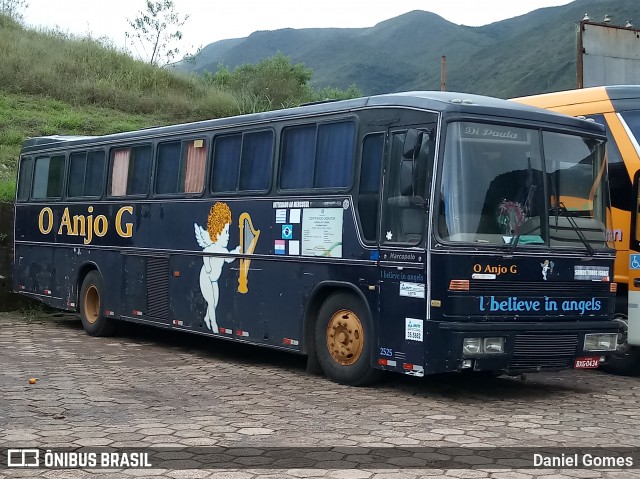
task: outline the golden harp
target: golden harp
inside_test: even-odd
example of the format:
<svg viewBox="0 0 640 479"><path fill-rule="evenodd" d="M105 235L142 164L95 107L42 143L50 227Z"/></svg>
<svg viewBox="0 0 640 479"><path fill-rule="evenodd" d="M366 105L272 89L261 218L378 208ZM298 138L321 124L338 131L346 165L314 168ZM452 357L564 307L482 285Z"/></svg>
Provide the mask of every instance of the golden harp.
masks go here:
<svg viewBox="0 0 640 479"><path fill-rule="evenodd" d="M250 215L244 211L239 218L240 242L240 254L252 254L255 248L260 232L253 227ZM239 259L239 276L238 281L239 285L237 291L243 294L248 292L247 281L249 267L251 260L249 259Z"/></svg>

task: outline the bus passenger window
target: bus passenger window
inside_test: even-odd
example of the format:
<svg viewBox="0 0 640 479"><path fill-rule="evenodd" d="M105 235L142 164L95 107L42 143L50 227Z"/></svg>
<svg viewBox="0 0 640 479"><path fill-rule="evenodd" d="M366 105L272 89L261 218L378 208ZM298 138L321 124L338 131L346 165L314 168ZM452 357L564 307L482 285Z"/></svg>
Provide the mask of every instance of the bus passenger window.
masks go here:
<svg viewBox="0 0 640 479"><path fill-rule="evenodd" d="M119 148L112 150L111 157L111 161L110 196L141 195L147 193L148 183L150 170L151 150L151 146L141 146L139 147Z"/></svg>
<svg viewBox="0 0 640 479"><path fill-rule="evenodd" d="M104 175L104 165L105 155L103 151L93 151L91 152L75 152L70 155L68 190L68 197L76 197L91 196L96 197L101 195Z"/></svg>
<svg viewBox="0 0 640 479"><path fill-rule="evenodd" d="M52 157L42 157L36 158L33 188L33 193L32 197L35 199L58 198L62 197L62 191L64 175L64 156L56 156Z"/></svg>
<svg viewBox="0 0 640 479"><path fill-rule="evenodd" d="M313 188L341 188L348 187L351 183L355 135L355 126L353 122L340 122L342 123L324 124L318 125L317 144L314 179Z"/></svg>
<svg viewBox="0 0 640 479"><path fill-rule="evenodd" d="M252 133L248 133L243 136L242 151L242 158L240 171L239 190L244 191L259 191L268 189L270 183L271 167L273 155L273 132L270 130Z"/></svg>
<svg viewBox="0 0 640 479"><path fill-rule="evenodd" d="M155 190L157 194L201 193L203 188L206 162L206 145L204 139L197 139L184 142L177 141L162 143L158 146Z"/></svg>
<svg viewBox="0 0 640 479"><path fill-rule="evenodd" d="M284 129L282 136L283 136L280 186L284 189L296 189L311 188L313 184L314 162L316 146L316 129L314 124L310 126L296 127Z"/></svg>
<svg viewBox="0 0 640 479"><path fill-rule="evenodd" d="M31 184L33 175L33 160L30 158L25 158L21 160L17 196L17 201L24 201L28 200L31 188Z"/></svg>
<svg viewBox="0 0 640 479"><path fill-rule="evenodd" d="M355 124L350 121L286 128L283 133L282 154L282 169L280 181L281 188L286 189L331 188L347 188L351 183L355 136Z"/></svg>
<svg viewBox="0 0 640 479"><path fill-rule="evenodd" d="M212 182L212 188L213 192L234 192L237 190L238 176L242 143L242 134L235 134L216 137L214 145L214 152Z"/></svg>

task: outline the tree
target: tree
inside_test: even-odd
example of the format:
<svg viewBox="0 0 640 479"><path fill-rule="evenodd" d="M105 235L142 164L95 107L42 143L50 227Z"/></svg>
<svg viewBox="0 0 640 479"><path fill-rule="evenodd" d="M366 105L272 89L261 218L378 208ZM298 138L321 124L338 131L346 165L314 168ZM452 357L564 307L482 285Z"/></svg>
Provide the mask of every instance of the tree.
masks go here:
<svg viewBox="0 0 640 479"><path fill-rule="evenodd" d="M0 0L0 13L8 16L15 21L22 21L23 17L22 11L28 8L28 4L26 0Z"/></svg>
<svg viewBox="0 0 640 479"><path fill-rule="evenodd" d="M126 33L126 38L131 39L132 44L136 50L138 45L142 50L142 56L146 57L151 65L163 66L169 63L180 52L175 42L182 40L182 32L178 29L183 26L190 15L181 16L175 12L174 2L170 0L162 0L158 1L146 0L146 11L138 11L138 15L132 20L127 19L132 30Z"/></svg>

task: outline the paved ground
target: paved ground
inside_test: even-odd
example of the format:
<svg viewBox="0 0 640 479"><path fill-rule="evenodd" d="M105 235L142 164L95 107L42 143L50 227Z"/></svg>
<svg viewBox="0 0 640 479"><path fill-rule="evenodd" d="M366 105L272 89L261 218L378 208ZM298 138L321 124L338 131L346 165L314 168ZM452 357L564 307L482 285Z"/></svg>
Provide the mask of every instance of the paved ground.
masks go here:
<svg viewBox="0 0 640 479"><path fill-rule="evenodd" d="M306 374L304 360L297 356L188 335L133 326L113 338L91 338L83 332L80 322L72 318L34 313L0 313L0 451L6 455L6 447L88 447L141 448L155 446L182 447L154 457L152 469L123 469L108 471L96 469L0 469L0 477L74 478L79 477L199 477L246 479L257 477L316 477L394 479L420 477L485 478L506 479L582 477L640 477L640 468L608 470L558 468L540 469L523 468L530 452L513 449L531 446L546 447L640 446L640 378L619 378L594 371L534 374L525 379L442 376L423 379L392 375L371 389L338 386L323 377ZM207 469L193 468L202 457L216 458L218 465ZM189 446L215 446L203 456ZM38 378L36 384L28 384L31 377Z"/></svg>

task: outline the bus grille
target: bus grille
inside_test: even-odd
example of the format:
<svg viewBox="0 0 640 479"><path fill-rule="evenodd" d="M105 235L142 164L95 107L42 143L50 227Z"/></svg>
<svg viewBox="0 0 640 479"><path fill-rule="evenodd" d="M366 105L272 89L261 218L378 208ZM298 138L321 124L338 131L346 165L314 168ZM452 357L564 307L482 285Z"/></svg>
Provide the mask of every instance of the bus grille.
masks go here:
<svg viewBox="0 0 640 479"><path fill-rule="evenodd" d="M148 316L162 319L168 319L169 311L169 260L166 258L147 258L147 312Z"/></svg>
<svg viewBox="0 0 640 479"><path fill-rule="evenodd" d="M560 335L538 334L524 334L515 336L512 358L509 367L510 370L566 368L572 366L578 343L578 338L577 334Z"/></svg>

